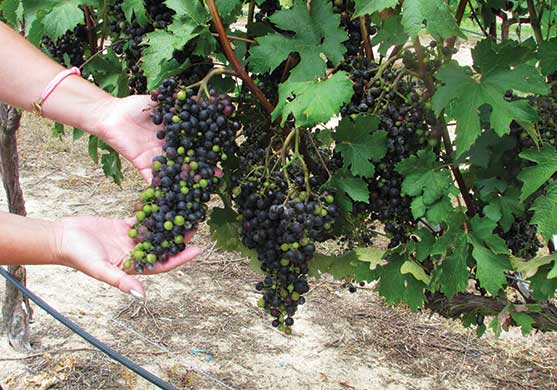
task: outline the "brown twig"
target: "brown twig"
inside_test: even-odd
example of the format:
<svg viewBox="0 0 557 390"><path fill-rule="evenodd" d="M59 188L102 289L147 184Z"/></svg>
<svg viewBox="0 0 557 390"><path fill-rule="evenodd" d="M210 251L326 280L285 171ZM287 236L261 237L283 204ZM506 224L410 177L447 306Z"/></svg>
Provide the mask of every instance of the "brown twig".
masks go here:
<svg viewBox="0 0 557 390"><path fill-rule="evenodd" d="M227 35L227 37L229 40L233 40L245 42L251 44L256 45L258 44L255 40L238 36L232 35ZM211 34L216 37L220 36L217 34L219 33L214 32Z"/></svg>
<svg viewBox="0 0 557 390"><path fill-rule="evenodd" d="M95 31L95 22L93 18L89 6L83 6L84 15L86 26L87 33L90 49L92 53L97 53L97 41Z"/></svg>
<svg viewBox="0 0 557 390"><path fill-rule="evenodd" d="M365 15L359 17L361 36L362 34L363 44L364 50L366 58L371 62L375 61L374 60L374 57L373 52L370 41L370 37L367 24L367 19Z"/></svg>
<svg viewBox="0 0 557 390"><path fill-rule="evenodd" d="M527 5L530 18L530 24L534 33L534 35L538 44L539 44L543 41L543 37L540 25L540 23L534 3L532 0L527 0Z"/></svg>
<svg viewBox="0 0 557 390"><path fill-rule="evenodd" d="M417 58L419 66L419 71L420 77L424 82L428 92L429 97L433 96L434 92L434 86L432 77L427 73L427 69L424 56L423 48L420 41L418 36L414 41L414 48Z"/></svg>
<svg viewBox="0 0 557 390"><path fill-rule="evenodd" d="M80 71L82 69L96 57L100 55L104 52L105 49L100 49L102 50L99 50L92 55L81 65L79 67ZM125 40L122 40L124 39L113 42L110 46L106 47L109 48L115 45L116 44L123 42Z"/></svg>
<svg viewBox="0 0 557 390"><path fill-rule="evenodd" d="M268 100L261 90L257 86L251 78L236 56L232 47L227 37L224 26L220 17L218 9L214 0L207 0L207 4L215 27L217 31L219 39L225 54L237 74L246 84L258 98L269 113L271 113L274 109L273 105Z"/></svg>
<svg viewBox="0 0 557 390"><path fill-rule="evenodd" d="M468 3L468 0L460 0L455 15L456 22L459 27L461 23L465 12L466 7ZM452 49L455 45L457 37L456 36L449 38L447 41L447 47Z"/></svg>

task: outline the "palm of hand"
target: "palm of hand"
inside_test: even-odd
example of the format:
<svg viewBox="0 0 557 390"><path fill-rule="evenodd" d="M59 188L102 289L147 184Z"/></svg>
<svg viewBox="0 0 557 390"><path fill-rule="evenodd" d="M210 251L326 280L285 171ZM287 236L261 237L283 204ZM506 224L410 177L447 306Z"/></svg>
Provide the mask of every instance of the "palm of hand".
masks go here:
<svg viewBox="0 0 557 390"><path fill-rule="evenodd" d="M126 292L133 290L143 293L143 288L140 282L129 274L135 273L133 268L126 273L121 268L122 264L128 257L130 252L135 247L133 240L128 237L128 231L133 223L133 219L123 220L116 220L97 217L75 217L62 220L62 234L59 241L60 251L64 256L67 264L97 279L108 283ZM146 270L145 274L154 274L169 271L191 260L202 251L196 247L188 247L176 256L172 257L165 263L157 263L152 270ZM185 242L190 241L193 231L185 237Z"/></svg>
<svg viewBox="0 0 557 390"><path fill-rule="evenodd" d="M152 176L151 167L153 158L161 154L162 141L157 139L155 134L157 130L156 126L152 122L150 116L152 102L149 96L143 95L136 95L114 101L106 108L107 112L100 118L101 122L100 126L105 139L114 149L131 162L140 172L146 181L150 183Z"/></svg>

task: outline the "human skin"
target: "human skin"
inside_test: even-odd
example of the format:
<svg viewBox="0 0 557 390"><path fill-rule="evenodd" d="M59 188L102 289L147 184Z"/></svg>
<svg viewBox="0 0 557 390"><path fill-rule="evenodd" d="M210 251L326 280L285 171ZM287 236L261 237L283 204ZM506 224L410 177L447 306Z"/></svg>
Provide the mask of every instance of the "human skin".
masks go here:
<svg viewBox="0 0 557 390"><path fill-rule="evenodd" d="M0 264L57 264L72 267L138 298L145 298L145 291L139 280L133 276L133 270L125 271L121 267L135 243L126 235L134 220L120 220L96 217L79 217L65 218L55 221L45 221L0 212ZM147 182L151 180L151 165L153 157L160 154L162 142L155 137L156 130L149 117L150 97L144 95L116 98L81 77L73 75L63 80L42 106L44 116L55 121L74 127L101 138L136 167ZM0 23L0 101L25 110L30 111L45 87L55 76L65 69L45 55L4 23ZM169 271L191 260L201 252L201 248L189 246L185 250L163 263L157 263L153 270L146 270L145 275ZM185 236L185 242L190 241L193 232Z"/></svg>

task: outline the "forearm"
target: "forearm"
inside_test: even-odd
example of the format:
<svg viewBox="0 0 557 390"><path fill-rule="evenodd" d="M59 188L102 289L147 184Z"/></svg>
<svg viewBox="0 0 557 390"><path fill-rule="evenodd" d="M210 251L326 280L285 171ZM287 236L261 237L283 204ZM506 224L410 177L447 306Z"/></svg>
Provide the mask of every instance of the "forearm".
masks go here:
<svg viewBox="0 0 557 390"><path fill-rule="evenodd" d="M58 223L33 219L4 212L0 212L0 264L7 265L54 264L62 264L62 258L58 249L60 246L57 241L59 240L61 229Z"/></svg>
<svg viewBox="0 0 557 390"><path fill-rule="evenodd" d="M14 106L31 111L33 103L37 101L42 92L49 82L64 68L52 60L4 23L0 22L0 87L0 100ZM93 134L103 137L102 131L97 125L98 121L97 114L101 112L104 106L111 104L114 98L93 84L78 76L69 76L54 91L43 105L43 112L46 117L70 126L76 127Z"/></svg>

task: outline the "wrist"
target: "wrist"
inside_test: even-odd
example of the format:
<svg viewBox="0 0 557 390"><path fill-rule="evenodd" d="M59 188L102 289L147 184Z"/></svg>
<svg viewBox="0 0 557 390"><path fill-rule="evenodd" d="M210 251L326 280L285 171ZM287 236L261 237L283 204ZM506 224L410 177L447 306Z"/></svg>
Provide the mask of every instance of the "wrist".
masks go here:
<svg viewBox="0 0 557 390"><path fill-rule="evenodd" d="M51 223L49 227L49 252L51 256L49 260L50 264L70 266L69 257L65 254L64 249L64 245L65 229L63 220L59 220Z"/></svg>
<svg viewBox="0 0 557 390"><path fill-rule="evenodd" d="M107 94L105 96L99 97L90 103L89 108L83 113L83 117L81 120L81 125L80 129L92 135L94 135L102 139L106 139L108 134L106 120L110 117L110 113L112 109L117 103L119 99L111 95Z"/></svg>

